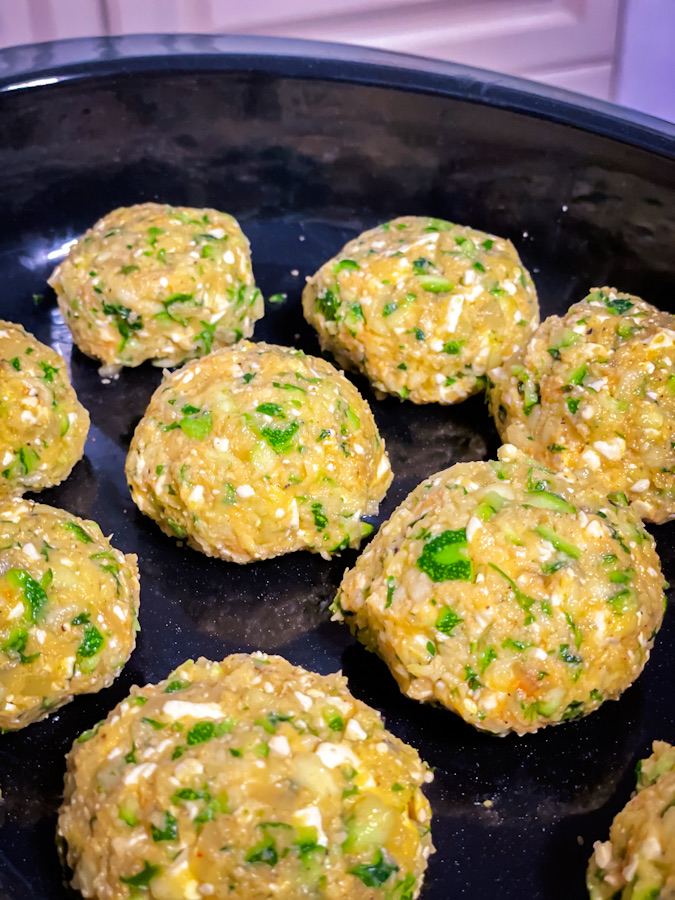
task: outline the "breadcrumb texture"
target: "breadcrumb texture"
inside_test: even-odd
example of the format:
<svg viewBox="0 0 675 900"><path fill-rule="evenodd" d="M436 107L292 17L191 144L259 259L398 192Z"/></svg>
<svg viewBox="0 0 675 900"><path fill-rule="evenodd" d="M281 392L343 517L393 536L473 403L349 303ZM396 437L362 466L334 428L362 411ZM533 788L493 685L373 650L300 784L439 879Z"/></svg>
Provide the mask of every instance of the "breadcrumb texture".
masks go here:
<svg viewBox="0 0 675 900"><path fill-rule="evenodd" d="M393 394L416 403L456 403L483 389L486 372L523 347L540 320L535 286L509 240L435 218L407 216L396 219L368 231L346 244L338 255L323 265L309 280L302 296L305 319L317 329L322 349L331 351L342 367L359 371L369 378L376 392Z"/></svg>
<svg viewBox="0 0 675 900"><path fill-rule="evenodd" d="M255 321L263 316L264 304L252 274L249 243L233 216L214 210L146 203L114 210L102 218L72 246L65 260L56 267L48 282L56 292L61 313L79 349L102 362L109 371L151 360L157 366L174 366L251 335Z"/></svg>
<svg viewBox="0 0 675 900"><path fill-rule="evenodd" d="M346 622L366 646L383 657L404 693L415 700L442 704L476 727L500 735L512 731L522 734L588 714L608 699L616 699L641 672L664 614L663 579L653 541L632 509L614 506L597 488L581 490L573 481L547 470L508 445L499 450L499 461L462 463L428 478L397 509L344 578L333 606L335 619Z"/></svg>
<svg viewBox="0 0 675 900"><path fill-rule="evenodd" d="M607 287L593 289L583 301L574 305L564 317L552 316L546 319L520 352L490 372L489 403L501 436L551 469L580 478L592 477L600 480L625 503L630 503L643 520L659 523L675 517L675 316L659 310L639 298Z"/></svg>
<svg viewBox="0 0 675 900"><path fill-rule="evenodd" d="M66 859L72 871L72 884L86 899L127 900L140 893L149 900L196 900L208 896L246 900L321 898L328 900L413 900L419 893L431 845L429 804L419 788L432 777L414 750L386 730L378 713L351 695L341 674L322 676L294 666L278 656L235 654L218 663L202 659L185 662L162 683L134 689L94 730L79 737L68 756L64 798L58 821L58 837L67 844Z"/></svg>

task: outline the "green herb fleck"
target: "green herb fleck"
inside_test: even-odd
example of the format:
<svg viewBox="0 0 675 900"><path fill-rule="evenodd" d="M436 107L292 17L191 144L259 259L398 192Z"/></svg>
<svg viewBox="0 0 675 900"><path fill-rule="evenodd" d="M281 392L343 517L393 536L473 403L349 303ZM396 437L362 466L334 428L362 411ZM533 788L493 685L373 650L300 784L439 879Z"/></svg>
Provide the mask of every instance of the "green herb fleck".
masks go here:
<svg viewBox="0 0 675 900"><path fill-rule="evenodd" d="M78 648L77 655L83 658L90 658L99 653L105 644L105 639L99 630L94 626L90 626L85 629L82 642Z"/></svg>
<svg viewBox="0 0 675 900"><path fill-rule="evenodd" d="M75 522L68 522L63 524L63 528L73 533L73 534L81 543L92 543L95 541L82 526Z"/></svg>
<svg viewBox="0 0 675 900"><path fill-rule="evenodd" d="M353 874L361 880L366 887L379 888L389 879L391 875L398 871L398 866L385 860L382 848L375 855L372 863L358 865L348 870L349 874Z"/></svg>
<svg viewBox="0 0 675 900"><path fill-rule="evenodd" d="M453 580L471 581L473 576L471 561L468 554L468 542L466 536L466 528L455 530L447 530L426 543L421 554L416 563L417 567L426 574L434 582Z"/></svg>

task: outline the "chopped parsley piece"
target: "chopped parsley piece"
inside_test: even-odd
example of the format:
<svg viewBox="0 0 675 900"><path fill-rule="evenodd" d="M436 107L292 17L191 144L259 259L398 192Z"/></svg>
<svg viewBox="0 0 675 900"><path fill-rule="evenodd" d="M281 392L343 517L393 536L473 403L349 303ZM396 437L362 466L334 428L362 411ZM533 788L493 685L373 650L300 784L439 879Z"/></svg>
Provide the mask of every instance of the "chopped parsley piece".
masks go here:
<svg viewBox="0 0 675 900"><path fill-rule="evenodd" d="M392 604L394 592L396 585L396 579L390 575L387 579L387 591L385 604L385 608L389 608Z"/></svg>
<svg viewBox="0 0 675 900"><path fill-rule="evenodd" d="M253 863L264 863L270 866L274 866L278 860L278 854L275 840L270 836L266 836L263 840L256 844L247 851L245 855L246 862Z"/></svg>
<svg viewBox="0 0 675 900"><path fill-rule="evenodd" d="M154 730L161 730L165 728L168 723L163 723L149 717L142 717L141 721L146 724L150 725Z"/></svg>
<svg viewBox="0 0 675 900"><path fill-rule="evenodd" d="M24 665L33 663L41 654L38 652L27 656L25 652L29 637L28 631L23 628L15 628L12 631L8 640L2 644L1 650L11 659L19 659L20 664Z"/></svg>
<svg viewBox="0 0 675 900"><path fill-rule="evenodd" d="M58 374L59 370L58 368L53 366L46 362L40 361L39 365L43 372L43 377L46 383L53 383L55 374Z"/></svg>
<svg viewBox="0 0 675 900"><path fill-rule="evenodd" d="M464 679L467 683L470 690L478 690L482 685L477 674L470 665L464 665Z"/></svg>
<svg viewBox="0 0 675 900"><path fill-rule="evenodd" d="M281 405L269 402L261 404L256 408L256 412L272 417L280 418L281 419L285 418Z"/></svg>
<svg viewBox="0 0 675 900"><path fill-rule="evenodd" d="M311 505L311 508L315 525L318 531L323 531L329 523L329 521L323 510L323 506L320 502L316 502Z"/></svg>
<svg viewBox="0 0 675 900"><path fill-rule="evenodd" d="M187 733L187 742L188 746L192 746L210 741L215 735L215 727L212 721L197 722Z"/></svg>
<svg viewBox="0 0 675 900"><path fill-rule="evenodd" d="M449 607L445 607L440 613L435 623L435 628L442 633L448 636L451 636L455 627L464 621L454 610Z"/></svg>
<svg viewBox="0 0 675 900"><path fill-rule="evenodd" d="M558 559L553 561L542 564L541 569L542 574L547 575L553 574L560 569L567 566L568 564L567 560L562 560Z"/></svg>
<svg viewBox="0 0 675 900"><path fill-rule="evenodd" d="M480 653L478 659L478 663L481 674L482 672L483 674L491 662L498 658L495 648L493 646L489 646Z"/></svg>
<svg viewBox="0 0 675 900"><path fill-rule="evenodd" d="M634 306L634 303L627 299L618 297L613 299L607 297L603 297L606 306L609 312L616 315L623 315Z"/></svg>
<svg viewBox="0 0 675 900"><path fill-rule="evenodd" d="M507 581L514 593L516 601L521 608L526 612L525 625L531 624L535 621L535 617L531 612L531 607L535 604L536 599L526 594L520 590L514 580L509 577L505 572L493 563L489 563L490 567L496 571L499 575Z"/></svg>
<svg viewBox="0 0 675 900"><path fill-rule="evenodd" d="M533 643L521 641L510 638L506 638L501 644L502 648L513 650L517 652L521 652L535 645Z"/></svg>
<svg viewBox="0 0 675 900"><path fill-rule="evenodd" d="M133 264L129 265L125 265L121 267L120 272L124 275L128 275L135 271L140 271L140 266Z"/></svg>
<svg viewBox="0 0 675 900"><path fill-rule="evenodd" d="M383 317L387 317L394 313L398 308L398 304L392 301L387 303L386 303L383 309L383 314L382 312Z"/></svg>
<svg viewBox="0 0 675 900"><path fill-rule="evenodd" d="M121 876L119 881L132 887L142 888L146 888L152 879L159 875L162 870L162 866L150 864L146 859L144 864L144 868L138 873L132 876Z"/></svg>
<svg viewBox="0 0 675 900"><path fill-rule="evenodd" d="M428 272L430 268L435 268L435 264L430 260L426 258L420 257L413 262L413 273L417 275L424 275Z"/></svg>
<svg viewBox="0 0 675 900"><path fill-rule="evenodd" d="M383 852L380 848L375 855L372 863L358 865L348 870L349 874L353 874L361 880L366 887L370 887L379 888L389 879L391 875L398 871L398 866L385 860Z"/></svg>
<svg viewBox="0 0 675 900"><path fill-rule="evenodd" d="M130 751L125 755L124 760L125 758L125 763L130 764L135 764L138 762L136 754L136 747L135 742L132 742L132 747Z"/></svg>
<svg viewBox="0 0 675 900"><path fill-rule="evenodd" d="M325 714L326 721L329 728L334 731L339 732L344 731L345 725L343 718L336 712L331 711Z"/></svg>
<svg viewBox="0 0 675 900"><path fill-rule="evenodd" d="M165 811L165 820L163 828L159 828L151 823L151 833L152 839L156 842L170 840L176 840L178 836L178 824L177 820L170 812Z"/></svg>
<svg viewBox="0 0 675 900"><path fill-rule="evenodd" d="M337 317L337 313L340 303L337 293L329 288L325 291L324 295L316 298L315 304L317 312L321 313L327 321L335 321Z"/></svg>
<svg viewBox="0 0 675 900"><path fill-rule="evenodd" d="M460 353L462 345L466 342L464 340L458 341L452 340L445 343L443 348L443 352L447 354L456 355Z"/></svg>
<svg viewBox="0 0 675 900"><path fill-rule="evenodd" d="M99 653L105 644L105 639L99 630L94 626L88 626L84 632L83 639L77 651L78 656L84 658L89 658L94 656Z"/></svg>
<svg viewBox="0 0 675 900"><path fill-rule="evenodd" d="M104 301L102 305L102 309L105 315L112 317L114 324L121 336L122 340L118 349L122 350L130 338L133 331L137 331L143 328L142 316L136 314L129 308L119 303L115 304L108 303Z"/></svg>
<svg viewBox="0 0 675 900"><path fill-rule="evenodd" d="M20 361L18 357L14 357L9 361L13 368L18 371L21 371L21 365Z"/></svg>
<svg viewBox="0 0 675 900"><path fill-rule="evenodd" d="M26 570L12 568L7 571L5 576L12 587L20 589L22 593L22 598L28 606L28 612L24 613L24 617L30 622L36 622L39 614L47 602L47 596L45 591L41 585L34 579L30 575Z"/></svg>
<svg viewBox="0 0 675 900"><path fill-rule="evenodd" d="M630 609L635 607L636 603L632 590L628 588L624 588L608 600L608 602L617 615L621 615Z"/></svg>
<svg viewBox="0 0 675 900"><path fill-rule="evenodd" d="M184 681L176 679L168 683L163 693L173 693L185 689L190 686L191 682Z"/></svg>
<svg viewBox="0 0 675 900"><path fill-rule="evenodd" d="M203 326L203 330L196 335L196 340L202 344L203 355L207 355L211 352L213 337L217 328L217 322L209 323L201 319L199 323Z"/></svg>
<svg viewBox="0 0 675 900"><path fill-rule="evenodd" d="M294 421L284 427L276 428L271 426L262 428L260 433L275 452L282 453L290 449L293 443L293 440L300 427L298 422Z"/></svg>
<svg viewBox="0 0 675 900"><path fill-rule="evenodd" d="M579 664L583 662L582 658L573 654L570 650L568 644L561 644L559 650L560 656L563 661L569 664L575 665Z"/></svg>
<svg viewBox="0 0 675 900"><path fill-rule="evenodd" d="M181 801L194 801L203 800L207 801L211 799L211 796L206 789L200 791L195 789L185 787L187 788L181 788L174 793L171 798L172 803L177 804Z"/></svg>
<svg viewBox="0 0 675 900"><path fill-rule="evenodd" d="M583 716L584 712L584 705L582 701L577 700L571 702L564 711L562 717L562 721L569 721Z"/></svg>
<svg viewBox="0 0 675 900"><path fill-rule="evenodd" d="M339 273L340 271L347 270L356 270L360 269L359 263L354 260L350 259L343 259L334 265L333 270L335 274Z"/></svg>

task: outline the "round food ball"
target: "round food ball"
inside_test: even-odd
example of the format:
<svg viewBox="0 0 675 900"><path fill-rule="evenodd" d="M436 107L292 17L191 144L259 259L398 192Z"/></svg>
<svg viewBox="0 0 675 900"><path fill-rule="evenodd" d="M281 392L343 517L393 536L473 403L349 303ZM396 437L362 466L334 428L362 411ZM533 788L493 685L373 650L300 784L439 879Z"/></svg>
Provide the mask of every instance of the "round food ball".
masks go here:
<svg viewBox="0 0 675 900"><path fill-rule="evenodd" d="M89 427L89 413L79 402L69 380L66 363L61 356L16 324L0 320L0 499L54 486L65 479L82 456Z"/></svg>
<svg viewBox="0 0 675 900"><path fill-rule="evenodd" d="M98 525L47 505L16 499L0 503L0 651L0 729L18 729L43 718L81 693L94 693L111 684L128 659L135 645L139 599L139 584L136 556L121 553L103 536Z"/></svg>
<svg viewBox="0 0 675 900"><path fill-rule="evenodd" d="M317 329L322 349L329 349L344 368L358 370L370 379L376 392L393 394L416 403L457 403L484 388L486 372L524 345L539 320L535 287L510 241L440 219L408 216L381 225L348 242L336 257L324 264L308 281L302 296L305 319Z"/></svg>
<svg viewBox="0 0 675 900"><path fill-rule="evenodd" d="M263 316L264 308L261 292L254 285L248 241L233 216L215 210L146 203L115 210L102 218L75 243L65 260L54 270L48 282L56 292L61 313L79 348L113 370L125 366L136 366L150 359L156 366L174 366L251 335L255 321Z"/></svg>
<svg viewBox="0 0 675 900"><path fill-rule="evenodd" d="M675 748L663 741L654 741L652 755L638 764L638 780L636 793L612 823L608 842L595 842L587 874L587 885L591 900L648 900L675 897Z"/></svg>
<svg viewBox="0 0 675 900"><path fill-rule="evenodd" d="M490 405L501 437L555 471L602 480L615 503L631 504L643 520L662 522L675 516L675 316L660 311L637 297L606 287L592 290L585 300L572 306L565 317L551 316L542 323L523 350L491 372Z"/></svg>
<svg viewBox="0 0 675 900"><path fill-rule="evenodd" d="M357 543L373 529L360 518L374 514L393 477L371 410L353 385L329 363L290 348L244 342L196 361L167 377L156 391L133 437L125 469L133 498L140 510L155 520L166 534L186 539L190 546L206 554L241 563L302 549L310 549L327 557Z"/></svg>
<svg viewBox="0 0 675 900"><path fill-rule="evenodd" d="M336 619L345 621L365 644L384 658L403 692L413 699L445 705L477 728L501 735L511 731L521 734L587 714L608 699L616 699L641 672L664 614L663 580L653 540L632 510L614 507L600 492L586 491L528 459L510 445L499 451L499 461L462 463L428 478L411 493L344 577L333 607Z"/></svg>
<svg viewBox="0 0 675 900"><path fill-rule="evenodd" d="M322 897L331 900L418 897L428 855L432 852L429 805L419 787L432 778L416 751L385 730L380 715L350 694L342 675L322 676L294 666L278 656L234 654L219 664L202 659L186 662L160 684L137 688L95 729L79 737L68 756L63 807L59 813L58 834L67 844L67 861L73 872L72 885L88 898L126 900L140 887L149 899L213 897L252 900Z"/></svg>

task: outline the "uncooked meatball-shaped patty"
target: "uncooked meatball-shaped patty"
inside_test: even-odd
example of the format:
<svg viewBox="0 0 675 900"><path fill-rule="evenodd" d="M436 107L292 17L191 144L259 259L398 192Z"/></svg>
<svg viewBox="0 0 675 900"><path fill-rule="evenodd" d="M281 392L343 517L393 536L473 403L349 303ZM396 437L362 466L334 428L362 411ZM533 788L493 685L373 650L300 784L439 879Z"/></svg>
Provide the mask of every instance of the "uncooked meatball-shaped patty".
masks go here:
<svg viewBox="0 0 675 900"><path fill-rule="evenodd" d="M168 376L156 391L133 437L125 469L134 501L167 534L186 539L190 545L206 554L241 563L307 548L327 557L357 543L373 529L361 517L374 514L393 477L371 410L353 385L328 362L286 347L244 342L233 348L218 351Z"/></svg>
<svg viewBox="0 0 675 900"><path fill-rule="evenodd" d="M233 216L214 210L148 203L117 209L102 218L74 244L65 260L55 269L48 282L56 291L60 310L79 348L112 369L138 365L149 359L157 366L174 366L251 335L255 321L264 314L263 298L254 283L248 241Z"/></svg>
<svg viewBox="0 0 675 900"><path fill-rule="evenodd" d="M27 491L37 491L56 485L65 479L82 456L89 427L89 414L78 400L70 382L65 361L61 356L27 332L19 325L0 320L0 498L19 495Z"/></svg>
<svg viewBox="0 0 675 900"><path fill-rule="evenodd" d="M675 747L661 741L654 741L652 755L638 763L638 776L636 793L612 823L608 841L595 843L587 874L587 884L591 900L668 900L675 895Z"/></svg>
<svg viewBox="0 0 675 900"><path fill-rule="evenodd" d="M429 804L419 788L432 777L414 750L386 730L377 712L353 697L340 674L322 676L292 665L282 658L258 653L233 655L218 663L201 659L184 663L160 684L137 688L94 729L80 736L68 756L64 798L57 833L65 841L73 885L86 899L125 900L141 894L149 900L183 900L210 896L235 900L311 900L398 900L417 898L431 848Z"/></svg>
<svg viewBox="0 0 675 900"><path fill-rule="evenodd" d="M369 378L377 392L394 394L417 403L457 403L485 387L485 373L524 345L539 321L536 290L511 241L439 219L411 216L399 218L364 233L350 242L310 278L302 296L305 318L316 328L322 348L330 350L342 367L360 371Z"/></svg>
<svg viewBox="0 0 675 900"><path fill-rule="evenodd" d="M643 520L662 522L675 516L675 316L658 310L637 297L606 287L592 290L585 300L572 306L564 317L552 316L545 320L520 352L490 373L490 405L501 436L551 469L583 478L590 475L604 482L617 503L631 504Z"/></svg>
<svg viewBox="0 0 675 900"><path fill-rule="evenodd" d="M103 536L98 525L47 505L17 499L0 502L0 728L14 730L41 719L79 694L96 692L111 684L128 659L136 642L139 584L136 556L122 554Z"/></svg>
<svg viewBox="0 0 675 900"><path fill-rule="evenodd" d="M607 699L616 699L641 672L664 614L664 583L653 541L632 509L614 506L604 495L588 486L583 493L569 480L546 470L509 445L499 449L499 461L462 463L428 478L411 493L344 577L334 605L334 618L345 621L365 644L384 658L405 694L414 699L443 704L476 727L501 735L513 730L520 734L588 714Z"/></svg>

